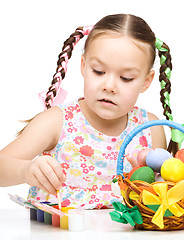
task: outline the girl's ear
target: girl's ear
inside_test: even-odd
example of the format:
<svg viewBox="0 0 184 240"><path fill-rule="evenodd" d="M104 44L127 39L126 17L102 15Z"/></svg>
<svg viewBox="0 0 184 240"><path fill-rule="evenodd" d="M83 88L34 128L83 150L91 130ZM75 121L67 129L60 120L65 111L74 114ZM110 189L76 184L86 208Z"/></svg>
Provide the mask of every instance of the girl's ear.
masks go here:
<svg viewBox="0 0 184 240"><path fill-rule="evenodd" d="M143 85L140 92L142 93L146 91L149 87L153 80L155 73L155 71L154 70L150 70L147 76L146 77Z"/></svg>
<svg viewBox="0 0 184 240"><path fill-rule="evenodd" d="M82 54L81 59L81 73L84 78L84 73L85 63L85 59L84 54Z"/></svg>

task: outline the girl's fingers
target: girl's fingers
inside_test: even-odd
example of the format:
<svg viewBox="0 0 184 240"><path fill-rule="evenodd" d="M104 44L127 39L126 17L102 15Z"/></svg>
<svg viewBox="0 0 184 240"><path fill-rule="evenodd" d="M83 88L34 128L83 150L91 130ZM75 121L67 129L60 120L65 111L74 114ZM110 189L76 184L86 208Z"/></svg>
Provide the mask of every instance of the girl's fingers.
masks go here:
<svg viewBox="0 0 184 240"><path fill-rule="evenodd" d="M62 184L65 180L65 176L62 169L61 165L53 158L49 156L42 156L34 159L29 165L26 172L25 173L25 182L32 186L35 185L40 188L52 194L56 195L56 190L57 190L61 189L62 185Z"/></svg>
<svg viewBox="0 0 184 240"><path fill-rule="evenodd" d="M60 163L59 163L54 159L49 159L48 162L51 167L55 173L61 183L63 183L65 180L65 175L63 174L63 170Z"/></svg>
<svg viewBox="0 0 184 240"><path fill-rule="evenodd" d="M62 182L61 182L53 169L50 164L51 161L48 161L47 164L42 164L44 165L40 166L40 169L47 180L47 182L48 180L54 189L55 190L59 190L62 186ZM43 178L42 181L44 180ZM42 183L43 185L43 182Z"/></svg>
<svg viewBox="0 0 184 240"><path fill-rule="evenodd" d="M131 164L132 168L139 166L138 165L137 160L135 158L131 157L128 155L127 156L127 161Z"/></svg>
<svg viewBox="0 0 184 240"><path fill-rule="evenodd" d="M45 173L43 169L39 168L37 168L36 173L35 171L34 175L40 186L42 185L46 190L48 192L52 194L56 194L56 189L52 184L50 180L45 174L47 174L47 170L46 173Z"/></svg>
<svg viewBox="0 0 184 240"><path fill-rule="evenodd" d="M49 190L44 187L38 180L35 175L34 178L32 186L35 186L47 192L49 192Z"/></svg>

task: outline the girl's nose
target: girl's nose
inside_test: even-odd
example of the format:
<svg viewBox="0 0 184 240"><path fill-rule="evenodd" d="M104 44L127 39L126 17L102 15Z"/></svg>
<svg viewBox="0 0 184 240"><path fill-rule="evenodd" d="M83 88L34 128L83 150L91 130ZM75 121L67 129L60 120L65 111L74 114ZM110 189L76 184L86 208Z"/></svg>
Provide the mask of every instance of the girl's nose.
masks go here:
<svg viewBox="0 0 184 240"><path fill-rule="evenodd" d="M116 81L114 76L107 76L106 80L105 78L104 80L104 84L103 88L104 86L104 91L111 92L112 93L116 93L117 92L116 89Z"/></svg>

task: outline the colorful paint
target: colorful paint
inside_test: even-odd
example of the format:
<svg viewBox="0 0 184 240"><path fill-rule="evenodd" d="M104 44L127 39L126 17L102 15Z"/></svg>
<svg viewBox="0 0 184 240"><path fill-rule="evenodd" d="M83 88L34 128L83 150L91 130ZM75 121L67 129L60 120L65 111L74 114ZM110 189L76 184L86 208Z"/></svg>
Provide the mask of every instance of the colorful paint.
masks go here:
<svg viewBox="0 0 184 240"><path fill-rule="evenodd" d="M73 209L75 208L69 207L64 207L62 208L61 209L61 210L65 215L61 217L60 218L60 228L64 229L68 229L68 210Z"/></svg>
<svg viewBox="0 0 184 240"><path fill-rule="evenodd" d="M56 214L52 214L52 226L56 227L60 227L60 216ZM57 205L56 205L54 206L52 207L59 210L59 206Z"/></svg>

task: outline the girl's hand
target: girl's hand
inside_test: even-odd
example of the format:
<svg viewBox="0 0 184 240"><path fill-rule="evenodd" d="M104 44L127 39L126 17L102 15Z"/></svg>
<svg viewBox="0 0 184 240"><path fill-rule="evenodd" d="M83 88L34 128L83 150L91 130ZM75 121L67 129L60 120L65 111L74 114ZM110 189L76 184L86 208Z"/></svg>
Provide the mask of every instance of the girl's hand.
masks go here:
<svg viewBox="0 0 184 240"><path fill-rule="evenodd" d="M56 195L56 190L59 190L62 186L62 184L65 180L65 176L63 173L61 165L53 158L51 156L45 155L46 156L41 156L37 157L32 161L27 163L26 165L27 165L25 170L23 174L24 181L28 184L32 186L36 186L52 194Z"/></svg>
<svg viewBox="0 0 184 240"><path fill-rule="evenodd" d="M131 154L127 154L127 161L131 164L132 168L138 167L139 166L137 160L133 157L129 155Z"/></svg>

